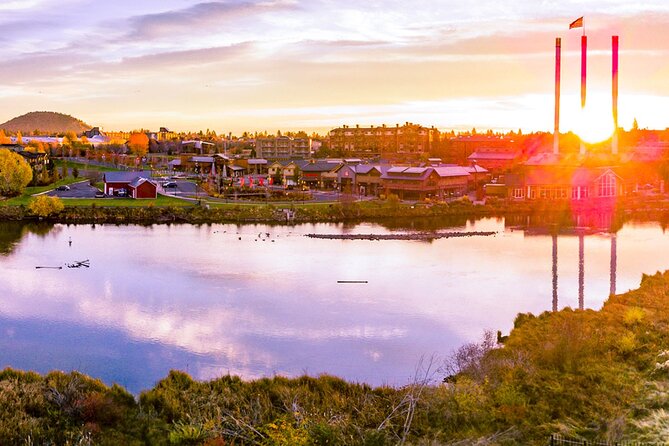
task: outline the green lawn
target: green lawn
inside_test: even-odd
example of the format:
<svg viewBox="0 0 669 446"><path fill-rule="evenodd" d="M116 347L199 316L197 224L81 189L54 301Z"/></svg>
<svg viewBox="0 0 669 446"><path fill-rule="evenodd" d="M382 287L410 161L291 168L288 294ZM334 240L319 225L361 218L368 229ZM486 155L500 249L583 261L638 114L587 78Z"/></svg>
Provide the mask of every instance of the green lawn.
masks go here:
<svg viewBox="0 0 669 446"><path fill-rule="evenodd" d="M59 186L63 185L67 185L78 182L85 181L81 178L68 177L46 186L26 187L23 194L17 197L12 198L8 200L0 201L0 205L27 205L32 197L32 195L40 193L54 189Z"/></svg>
<svg viewBox="0 0 669 446"><path fill-rule="evenodd" d="M76 167L80 171L84 170L105 172L114 171L120 171L121 169L110 167L106 167L95 165L78 162L70 161L66 161L57 159L53 162L59 170L63 165L70 169Z"/></svg>
<svg viewBox="0 0 669 446"><path fill-rule="evenodd" d="M148 206L165 207L169 206L182 207L194 206L193 202L171 197L160 195L158 195L157 199L138 199L126 198L110 198L70 199L64 198L62 200L65 206L90 206L93 204L100 207L143 207Z"/></svg>

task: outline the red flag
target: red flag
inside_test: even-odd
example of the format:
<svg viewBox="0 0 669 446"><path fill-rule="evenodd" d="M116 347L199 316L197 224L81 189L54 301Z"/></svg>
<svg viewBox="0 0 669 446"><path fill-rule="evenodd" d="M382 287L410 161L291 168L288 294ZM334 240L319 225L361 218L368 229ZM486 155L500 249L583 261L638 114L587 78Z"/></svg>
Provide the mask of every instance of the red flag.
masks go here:
<svg viewBox="0 0 669 446"><path fill-rule="evenodd" d="M240 180L240 187L243 187L244 185L244 177L241 177Z"/></svg>
<svg viewBox="0 0 669 446"><path fill-rule="evenodd" d="M269 185L273 185L273 177L269 177Z"/></svg>
<svg viewBox="0 0 669 446"><path fill-rule="evenodd" d="M580 17L572 22L569 26L569 29L578 28L583 27L583 17Z"/></svg>
<svg viewBox="0 0 669 446"><path fill-rule="evenodd" d="M259 181L259 186L263 186L264 184L264 180L261 176L258 181Z"/></svg>

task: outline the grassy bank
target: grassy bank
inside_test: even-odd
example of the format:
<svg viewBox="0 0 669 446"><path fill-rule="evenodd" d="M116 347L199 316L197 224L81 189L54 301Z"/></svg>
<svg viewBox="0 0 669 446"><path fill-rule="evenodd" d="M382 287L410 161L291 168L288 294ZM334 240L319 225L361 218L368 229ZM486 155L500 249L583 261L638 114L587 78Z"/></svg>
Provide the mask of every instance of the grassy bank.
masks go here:
<svg viewBox="0 0 669 446"><path fill-rule="evenodd" d="M292 224L315 222L387 222L392 225L394 221L406 220L428 227L439 220L457 219L462 220L489 217L505 217L510 220L517 219L520 226L529 218L533 224L542 224L564 226L585 226L617 230L625 220L632 218L656 220L663 224L669 221L669 200L627 199L614 202L592 202L576 206L568 201L533 201L517 202L491 199L484 205L472 203L468 200L459 200L448 203L429 203L407 204L395 200L349 201L330 203L230 203L201 200L184 200L169 196L160 196L153 200L113 199L63 199L65 210L44 220L54 223L130 223L145 224L178 222L198 224L209 223L288 223ZM26 209L32 194L40 192L45 188L30 188L21 196L0 202L0 220L27 220L36 219Z"/></svg>
<svg viewBox="0 0 669 446"><path fill-rule="evenodd" d="M521 314L516 318L515 327L502 347L489 335L480 343L463 346L442 363L423 368L414 382L401 388L379 387L350 383L331 376L293 378L274 377L249 382L228 375L208 382L198 382L182 372L172 372L152 389L142 393L138 400L117 385L110 387L80 374L55 372L42 376L33 373L8 370L0 373L0 444L72 444L340 445L547 444L548 435L558 432L578 439L657 442L667 438L666 413L669 408L669 273L644 276L640 289L610 298L600 311L574 311L569 309L538 315Z"/></svg>

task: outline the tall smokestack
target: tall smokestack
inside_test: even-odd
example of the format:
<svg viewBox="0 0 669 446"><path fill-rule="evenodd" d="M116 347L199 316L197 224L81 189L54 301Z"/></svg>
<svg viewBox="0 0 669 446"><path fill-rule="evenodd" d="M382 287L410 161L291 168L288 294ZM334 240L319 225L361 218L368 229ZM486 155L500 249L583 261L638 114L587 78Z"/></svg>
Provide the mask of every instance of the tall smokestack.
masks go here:
<svg viewBox="0 0 669 446"><path fill-rule="evenodd" d="M581 231L579 234L579 282L578 297L579 309L582 310L584 309L584 233Z"/></svg>
<svg viewBox="0 0 669 446"><path fill-rule="evenodd" d="M586 85L587 63L587 36L582 34L581 41L581 107L585 109L586 101Z"/></svg>
<svg viewBox="0 0 669 446"><path fill-rule="evenodd" d="M555 105L554 128L553 154L559 154L559 130L560 108L560 86L561 64L561 38L557 37L555 45Z"/></svg>
<svg viewBox="0 0 669 446"><path fill-rule="evenodd" d="M557 312L558 308L558 247L557 243L558 239L557 234L553 234L552 237L552 293L553 291L552 300L552 308L553 312Z"/></svg>
<svg viewBox="0 0 669 446"><path fill-rule="evenodd" d="M618 56L619 40L618 36L612 36L612 105L613 123L614 129L612 139L612 154L618 154Z"/></svg>
<svg viewBox="0 0 669 446"><path fill-rule="evenodd" d="M582 112L585 108L586 102L586 90L587 56L587 37L584 33L581 38L581 102ZM581 139L580 150L581 155L585 155L585 145Z"/></svg>
<svg viewBox="0 0 669 446"><path fill-rule="evenodd" d="M611 234L610 261L610 295L615 295L616 293L617 257L617 234Z"/></svg>

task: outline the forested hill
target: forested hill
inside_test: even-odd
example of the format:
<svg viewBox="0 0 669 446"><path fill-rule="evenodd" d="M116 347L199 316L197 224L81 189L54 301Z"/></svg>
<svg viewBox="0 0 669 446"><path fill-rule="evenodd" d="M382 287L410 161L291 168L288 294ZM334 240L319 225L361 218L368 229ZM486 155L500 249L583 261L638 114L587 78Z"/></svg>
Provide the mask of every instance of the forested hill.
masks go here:
<svg viewBox="0 0 669 446"><path fill-rule="evenodd" d="M91 128L88 124L69 115L55 112L31 112L14 118L0 125L0 129L13 133L19 131L26 135L36 130L43 134L50 134L48 135L61 134L72 131L78 134Z"/></svg>

